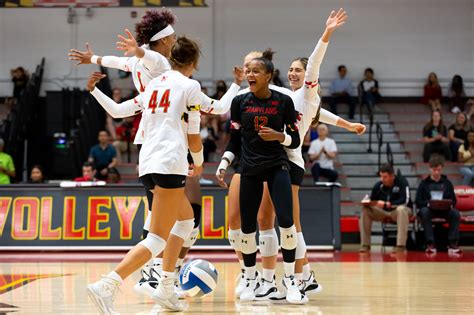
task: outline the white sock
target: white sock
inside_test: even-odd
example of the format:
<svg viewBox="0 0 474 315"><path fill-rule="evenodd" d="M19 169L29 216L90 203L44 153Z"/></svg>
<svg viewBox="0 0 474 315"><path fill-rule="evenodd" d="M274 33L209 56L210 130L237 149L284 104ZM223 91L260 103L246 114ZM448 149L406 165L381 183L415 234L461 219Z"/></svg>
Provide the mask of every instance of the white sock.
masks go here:
<svg viewBox="0 0 474 315"><path fill-rule="evenodd" d="M308 263L304 265L303 266L303 276L304 280L309 279L310 275L311 277L311 273L310 264Z"/></svg>
<svg viewBox="0 0 474 315"><path fill-rule="evenodd" d="M161 258L154 258L153 261L153 265L155 266L164 264L163 263L163 259Z"/></svg>
<svg viewBox="0 0 474 315"><path fill-rule="evenodd" d="M275 271L274 269L263 269L263 279L265 279L267 281L272 282L274 277Z"/></svg>
<svg viewBox="0 0 474 315"><path fill-rule="evenodd" d="M290 263L284 262L284 267L285 277L289 277L293 275L294 275L295 266L295 262Z"/></svg>
<svg viewBox="0 0 474 315"><path fill-rule="evenodd" d="M295 273L295 278L298 280L302 280L303 278L303 273Z"/></svg>
<svg viewBox="0 0 474 315"><path fill-rule="evenodd" d="M182 266L184 262L184 258L178 258L176 265L176 266L178 269L182 267L180 266Z"/></svg>
<svg viewBox="0 0 474 315"><path fill-rule="evenodd" d="M241 269L245 269L245 264L243 259L239 259L239 261Z"/></svg>
<svg viewBox="0 0 474 315"><path fill-rule="evenodd" d="M123 280L119 274L114 271L110 272L107 276L107 277L112 279L118 282L120 286L123 282Z"/></svg>
<svg viewBox="0 0 474 315"><path fill-rule="evenodd" d="M245 277L248 279L253 279L255 278L256 270L256 266L251 266L253 267L245 267Z"/></svg>

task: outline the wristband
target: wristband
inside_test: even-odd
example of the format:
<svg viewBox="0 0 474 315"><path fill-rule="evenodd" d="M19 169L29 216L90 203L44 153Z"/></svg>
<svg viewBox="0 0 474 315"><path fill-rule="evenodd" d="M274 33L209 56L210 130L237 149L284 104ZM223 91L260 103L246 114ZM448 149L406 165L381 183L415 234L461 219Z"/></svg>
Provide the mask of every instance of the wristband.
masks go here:
<svg viewBox="0 0 474 315"><path fill-rule="evenodd" d="M98 60L99 56L95 55L94 54L91 58L91 63L96 64L98 64Z"/></svg>
<svg viewBox="0 0 474 315"><path fill-rule="evenodd" d="M227 169L230 164L227 159L225 159L223 158L220 163L217 169L216 174L216 175L220 175L220 171L223 170L225 171Z"/></svg>
<svg viewBox="0 0 474 315"><path fill-rule="evenodd" d="M197 166L202 166L202 165L204 162L203 151L203 147L200 148L202 149L198 152L194 152L190 151L191 157L192 155L194 165Z"/></svg>
<svg viewBox="0 0 474 315"><path fill-rule="evenodd" d="M222 159L226 159L227 160L229 164L231 164L235 158L235 154L230 151L226 151L223 155Z"/></svg>

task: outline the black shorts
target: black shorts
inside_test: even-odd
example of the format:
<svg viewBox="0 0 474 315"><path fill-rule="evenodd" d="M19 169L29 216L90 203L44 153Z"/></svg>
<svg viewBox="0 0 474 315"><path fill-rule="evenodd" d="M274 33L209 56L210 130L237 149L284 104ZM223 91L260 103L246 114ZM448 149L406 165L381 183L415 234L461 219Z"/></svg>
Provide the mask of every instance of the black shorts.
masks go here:
<svg viewBox="0 0 474 315"><path fill-rule="evenodd" d="M289 173L290 171L291 184L297 186L301 186L304 176L305 172L306 171L294 163L290 161L289 164L290 168Z"/></svg>
<svg viewBox="0 0 474 315"><path fill-rule="evenodd" d="M147 174L140 177L140 180L145 187L150 190L154 190L155 186L159 186L160 188L171 189L181 188L185 187L186 180L186 176L182 175L168 174L161 174L154 173L150 174Z"/></svg>

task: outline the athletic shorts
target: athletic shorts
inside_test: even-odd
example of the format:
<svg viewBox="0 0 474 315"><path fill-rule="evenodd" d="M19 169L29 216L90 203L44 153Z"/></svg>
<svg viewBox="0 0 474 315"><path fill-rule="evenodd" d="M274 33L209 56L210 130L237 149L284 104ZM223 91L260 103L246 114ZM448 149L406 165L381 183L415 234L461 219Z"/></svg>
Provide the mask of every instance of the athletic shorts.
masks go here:
<svg viewBox="0 0 474 315"><path fill-rule="evenodd" d="M304 176L305 172L306 171L294 163L290 161L289 164L290 168L290 172L291 184L297 186L301 186Z"/></svg>
<svg viewBox="0 0 474 315"><path fill-rule="evenodd" d="M140 180L145 187L150 190L154 190L155 186L159 186L160 188L171 189L181 188L185 187L186 180L186 176L182 175L170 174L161 174L154 173L150 174L147 174L140 177Z"/></svg>

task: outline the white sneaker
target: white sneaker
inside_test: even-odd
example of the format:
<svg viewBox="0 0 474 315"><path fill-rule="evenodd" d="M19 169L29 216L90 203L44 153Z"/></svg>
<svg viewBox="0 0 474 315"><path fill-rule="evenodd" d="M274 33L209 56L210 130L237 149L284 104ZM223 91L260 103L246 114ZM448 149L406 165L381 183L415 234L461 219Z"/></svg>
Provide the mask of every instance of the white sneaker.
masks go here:
<svg viewBox="0 0 474 315"><path fill-rule="evenodd" d="M152 295L153 300L157 302L161 307L174 311L184 311L188 304L180 302L177 295L174 290L174 279L163 279L158 286L154 291Z"/></svg>
<svg viewBox="0 0 474 315"><path fill-rule="evenodd" d="M158 286L161 277L160 275L155 269L151 268L150 271L150 275L146 281L141 282L141 280L136 285L135 283L134 289L136 293L144 295L151 297L153 292Z"/></svg>
<svg viewBox="0 0 474 315"><path fill-rule="evenodd" d="M283 281L285 286L287 290L286 295L286 301L291 304L305 304L309 301L307 296L306 296L303 291L302 293L298 287L298 283L294 276L289 276L291 277L284 277Z"/></svg>
<svg viewBox="0 0 474 315"><path fill-rule="evenodd" d="M255 300L255 290L259 288L260 284L259 283L259 279L258 274L257 272L254 279L245 279L245 287L240 296L240 301L243 302L249 302Z"/></svg>
<svg viewBox="0 0 474 315"><path fill-rule="evenodd" d="M90 298L94 301L102 314L111 315L120 314L114 311L113 305L113 301L117 290L120 284L115 280L105 276L100 280L87 286L88 293Z"/></svg>
<svg viewBox="0 0 474 315"><path fill-rule="evenodd" d="M244 272L244 269L242 269L240 274L238 276L238 284L236 288L235 289L235 297L239 299L241 294L245 288L246 284Z"/></svg>
<svg viewBox="0 0 474 315"><path fill-rule="evenodd" d="M278 297L279 296L278 291L276 284L275 277L274 277L273 281L268 281L262 278L261 277L260 285L255 291L255 300L259 301L263 301Z"/></svg>
<svg viewBox="0 0 474 315"><path fill-rule="evenodd" d="M150 277L150 275L143 269L140 270L141 274L141 279L135 284L133 288L135 292L139 294L143 294L142 291L142 286Z"/></svg>
<svg viewBox="0 0 474 315"><path fill-rule="evenodd" d="M315 276L313 271L311 271L310 276L308 279L301 279L303 280L299 282L299 287L300 291L305 293L308 297L310 297L322 291L322 286L316 281Z"/></svg>

